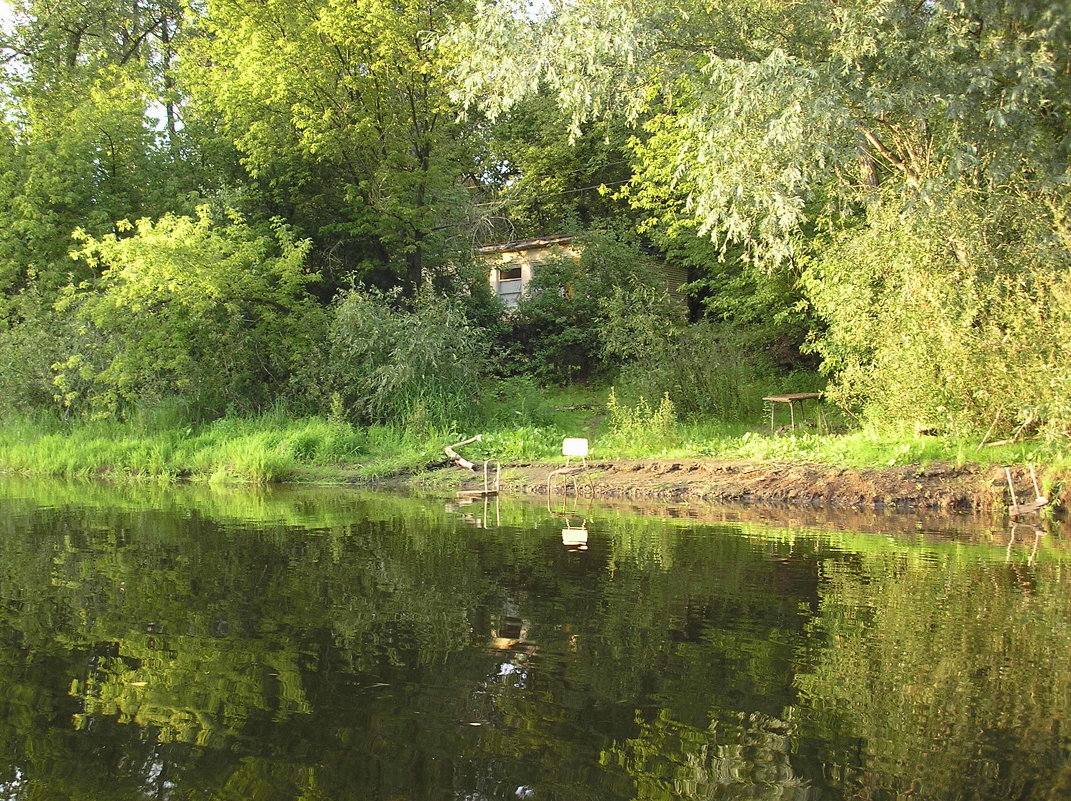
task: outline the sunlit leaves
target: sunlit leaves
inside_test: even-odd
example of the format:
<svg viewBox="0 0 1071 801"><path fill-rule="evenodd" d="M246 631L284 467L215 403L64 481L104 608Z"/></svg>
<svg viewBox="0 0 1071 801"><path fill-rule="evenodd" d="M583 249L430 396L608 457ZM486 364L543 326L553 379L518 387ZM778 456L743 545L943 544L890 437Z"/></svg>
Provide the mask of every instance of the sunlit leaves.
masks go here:
<svg viewBox="0 0 1071 801"><path fill-rule="evenodd" d="M98 238L79 232L80 249L71 254L100 272L99 281L69 287L59 305L84 323L87 342L99 334L104 344L74 353L68 361L58 366L57 384L64 392L64 404L83 403L100 415L121 412L130 404L173 395L188 397L205 412L255 400L258 394L285 381L300 355L316 340L319 313L303 288L310 278L303 269L310 243L296 240L281 223L270 237L236 217L220 225L204 207L197 218L166 216L157 221L139 220L129 235Z"/></svg>
<svg viewBox="0 0 1071 801"><path fill-rule="evenodd" d="M374 0L346 3L330 0L297 6L282 1L252 4L236 0L211 3L203 26L206 36L189 51L196 65L195 95L220 115L251 176L268 184L298 205L331 203L335 218L309 220L320 243L363 239L366 252L416 285L420 282L424 258L438 258L464 196L457 179L465 168L465 131L454 124L456 111L445 95L445 60L433 41L463 4L411 2L395 4ZM363 265L348 264L349 272Z"/></svg>

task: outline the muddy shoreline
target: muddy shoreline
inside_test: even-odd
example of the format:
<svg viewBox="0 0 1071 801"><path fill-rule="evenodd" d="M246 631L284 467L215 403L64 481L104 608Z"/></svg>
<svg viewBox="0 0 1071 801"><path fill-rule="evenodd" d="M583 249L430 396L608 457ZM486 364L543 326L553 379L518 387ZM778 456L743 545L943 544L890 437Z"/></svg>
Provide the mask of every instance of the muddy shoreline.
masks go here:
<svg viewBox="0 0 1071 801"><path fill-rule="evenodd" d="M598 498L719 504L756 504L809 509L834 509L864 511L921 511L947 513L998 513L1008 508L1010 497L1003 466L940 463L889 467L884 469L853 469L811 464L788 464L687 459L593 461L577 479L581 494ZM546 494L549 474L560 465L532 463L503 466L501 486L502 493ZM1052 496L1048 510L1063 515L1066 511L1065 477L1039 471L1043 490ZM436 480L459 489L482 488L483 476L451 467ZM1033 500L1034 493L1028 468L1012 467L1013 482L1020 501ZM555 487L561 487L562 476L555 476Z"/></svg>

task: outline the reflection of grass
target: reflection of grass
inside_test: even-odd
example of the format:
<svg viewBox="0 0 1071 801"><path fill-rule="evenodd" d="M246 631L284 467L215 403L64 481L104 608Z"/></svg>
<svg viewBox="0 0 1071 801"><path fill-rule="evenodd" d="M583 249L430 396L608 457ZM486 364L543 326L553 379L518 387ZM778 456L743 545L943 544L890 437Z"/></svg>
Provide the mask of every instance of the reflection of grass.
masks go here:
<svg viewBox="0 0 1071 801"><path fill-rule="evenodd" d="M997 520L980 521L955 517L941 518L951 531L964 531L969 542L946 535L934 537L917 528L915 518L905 517L902 530L867 533L865 520L839 523L837 513L822 513L822 523L802 524L771 520L704 520L686 516L662 517L639 511L632 505L606 504L598 500L557 497L548 511L546 497L503 497L495 504L504 530L528 531L558 516L589 520L607 538L615 561L655 559L664 565L672 564L679 530L707 536L729 536L784 545L791 549L815 548L884 558L901 554L913 564L938 560L964 564L978 560L1046 563L1071 561L1071 541L1057 532L1041 538L1037 554L1032 558L1033 535L1024 529L1009 547L1009 531ZM439 521L456 520L456 513L444 510L441 495L452 496L457 483L473 475L462 470L423 475L419 484L425 498L359 489L294 485L287 487L239 487L216 484L168 485L45 480L9 477L0 482L0 496L10 510L65 507L131 511L150 508L158 511L193 510L206 519L240 520L245 523L321 529L344 527L356 518L387 519L406 516ZM503 480L511 477L504 469Z"/></svg>

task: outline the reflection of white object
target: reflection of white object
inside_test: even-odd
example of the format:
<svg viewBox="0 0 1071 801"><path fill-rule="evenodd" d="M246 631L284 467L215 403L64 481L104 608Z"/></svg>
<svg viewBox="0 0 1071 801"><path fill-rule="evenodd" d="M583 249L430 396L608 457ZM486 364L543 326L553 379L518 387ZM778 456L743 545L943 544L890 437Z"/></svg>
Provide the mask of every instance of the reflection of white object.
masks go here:
<svg viewBox="0 0 1071 801"><path fill-rule="evenodd" d="M562 529L562 542L563 546L570 547L587 548L588 533L585 528L574 528L568 527Z"/></svg>
<svg viewBox="0 0 1071 801"><path fill-rule="evenodd" d="M569 457L574 457L585 458L588 454L588 440L585 438L564 438L562 448L562 455Z"/></svg>

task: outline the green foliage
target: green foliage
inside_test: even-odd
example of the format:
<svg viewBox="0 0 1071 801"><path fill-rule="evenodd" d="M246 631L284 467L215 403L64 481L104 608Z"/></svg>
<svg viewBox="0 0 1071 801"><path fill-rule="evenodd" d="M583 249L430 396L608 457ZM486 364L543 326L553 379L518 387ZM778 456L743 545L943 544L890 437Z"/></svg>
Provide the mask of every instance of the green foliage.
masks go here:
<svg viewBox="0 0 1071 801"><path fill-rule="evenodd" d="M232 417L197 426L188 425L183 410L176 414L142 414L135 422L77 421L61 424L50 420L7 415L0 443L0 465L4 471L70 477L106 477L118 480L135 479L169 483L181 478L201 482L273 483L295 478L301 470L330 465L336 471L345 471L370 454L394 453L399 439L391 432L355 429L346 423L314 418L293 419L273 412L246 418Z"/></svg>
<svg viewBox="0 0 1071 801"><path fill-rule="evenodd" d="M80 233L82 248L73 255L101 272L99 281L69 287L56 308L81 322L80 337L73 353L56 366L57 398L65 408L81 409L95 416L123 415L136 406L178 396L189 400L195 419L262 404L283 387L319 339L323 316L304 290L310 276L303 270L309 243L295 240L285 226L278 224L271 236L257 231L237 217L220 225L203 208L196 219L168 215L155 222L145 219L124 227L128 235L96 238Z"/></svg>
<svg viewBox="0 0 1071 801"><path fill-rule="evenodd" d="M782 269L774 270L749 258L741 246L723 249L706 237L698 235L695 225L683 216L679 202L667 193L660 183L651 181L629 193L632 203L650 215L644 223L644 230L660 248L668 262L686 267L694 279L686 288L701 311L701 319L719 324L726 337L759 361L772 363L782 370L815 369L818 360L800 351L810 333L820 326L812 307L806 303L799 281L802 257ZM635 161L646 169L652 169L651 163L640 152Z"/></svg>
<svg viewBox="0 0 1071 801"><path fill-rule="evenodd" d="M815 2L738 2L726 8L688 2L582 0L533 19L516 3L480 3L473 21L460 25L452 40L465 56L457 69L458 97L497 116L546 86L578 127L586 121L618 115L633 119L649 113L645 161L656 168L647 180L678 199L682 215L723 245L743 244L757 257L774 264L790 260L806 230L818 220L836 221L873 182L904 188L914 197L927 196L933 178L982 183L1010 178L1046 189L1056 188L1066 163L1068 90L1067 11L1039 1L1015 4L945 0L929 4L851 2L837 7Z"/></svg>
<svg viewBox="0 0 1071 801"><path fill-rule="evenodd" d="M539 95L523 102L490 127L486 171L494 196L487 204L501 216L501 220L489 220L493 230L480 233L484 242L492 235L502 239L532 238L549 232L562 233L588 230L606 219L620 219L620 215L628 212L627 203L611 191L629 179L631 171L627 154L627 129L619 123L601 122L591 126L578 137L571 136L567 117L550 97Z"/></svg>
<svg viewBox="0 0 1071 801"><path fill-rule="evenodd" d="M524 370L546 381L561 383L590 380L606 374L614 364L609 357L619 355L613 343L609 352L605 342L605 303L619 310L624 302L642 304L637 313L650 317L664 311L671 316L671 311L655 288L659 285L656 261L618 236L603 234L586 240L579 260L561 257L548 260L539 266L511 318L508 335L510 359ZM622 337L618 333L624 326L619 311L613 340L619 343Z"/></svg>
<svg viewBox="0 0 1071 801"><path fill-rule="evenodd" d="M1050 436L1064 438L1071 434L1071 409L1067 402L1071 379L1071 304L1071 251L1067 243L1044 233L1054 227L1052 212L1043 205L996 194L987 206L953 195L937 208L911 215L873 214L869 227L838 236L805 276L808 295L829 327L813 344L824 359L824 369L833 376L832 397L850 408L865 409L873 418L911 421L951 433L988 432L998 438L1017 433L1042 431Z"/></svg>
<svg viewBox="0 0 1071 801"><path fill-rule="evenodd" d="M537 426L520 424L490 432L483 440L481 451L490 458L498 459L506 464L517 462L550 461L560 456L563 436L561 429L549 426Z"/></svg>
<svg viewBox="0 0 1071 801"><path fill-rule="evenodd" d="M250 2L17 0L17 22L2 40L0 111L0 402L9 410L31 411L58 401L67 414L137 416L162 407L196 420L301 396L324 414L435 430L490 413L471 402L488 353L499 375L529 374L549 383L614 379L622 397L670 397L682 421L754 419L760 395L803 379L821 357L833 400L865 418L907 420L960 437L1042 435L1055 443L1071 438L1069 158L1071 154L1071 11L1043 0L904 2L577 0L534 11L516 0ZM471 243L499 233L599 228L602 215L630 234L592 235L580 263L548 262L507 324L470 257ZM646 250L627 243L638 231L689 274L706 322L683 329L655 287ZM428 286L463 306L466 324L418 299L410 312L316 308L356 283L414 296ZM252 221L212 224L193 208L205 198ZM497 344L473 349L466 325ZM72 230L84 237L76 260L68 258ZM159 220L130 230L116 220Z"/></svg>
<svg viewBox="0 0 1071 801"><path fill-rule="evenodd" d="M78 337L77 325L73 320L57 311L34 295L23 294L16 307L19 313L11 322L0 322L0 410L27 414L55 407L54 365L67 359Z"/></svg>
<svg viewBox="0 0 1071 801"><path fill-rule="evenodd" d="M114 232L115 220L158 216L168 211L190 212L188 196L204 179L195 143L179 123L175 57L187 14L183 5L172 0L136 0L38 3L18 0L11 4L20 12L5 44L0 70L5 88L0 129L0 186L0 316L12 314L5 297L32 287L48 296L73 280L91 277L84 267L67 259L71 232L79 227L98 237Z"/></svg>
<svg viewBox="0 0 1071 801"><path fill-rule="evenodd" d="M600 299L600 333L605 356L609 362L621 364L654 362L662 358L669 343L685 329L682 309L679 303L672 299L664 288L632 281L629 285L613 285L609 294Z"/></svg>
<svg viewBox="0 0 1071 801"><path fill-rule="evenodd" d="M669 396L683 420L753 421L761 414L763 396L773 391L788 391L785 387L799 382L780 373L768 354L752 350L736 326L706 321L688 326L680 324L680 309L664 294L643 287L630 290L617 289L603 303L602 336L607 355L622 366L615 382L616 387L628 398Z"/></svg>
<svg viewBox="0 0 1071 801"><path fill-rule="evenodd" d="M657 408L652 408L646 399L641 395L633 406L618 403L615 391L611 389L606 403L607 417L604 436L600 438L598 447L601 454L608 455L612 454L627 457L646 457L663 455L677 447L677 417L673 402L667 394L663 394Z"/></svg>
<svg viewBox="0 0 1071 801"><path fill-rule="evenodd" d="M320 364L315 369L321 373L307 378L322 399L336 392L346 415L356 421L390 424L424 431L473 418L478 410L477 400L487 368L487 348L482 332L472 327L459 304L429 291L418 296L408 309L397 306L398 296L369 291L352 290L341 294L336 302Z"/></svg>
<svg viewBox="0 0 1071 801"><path fill-rule="evenodd" d="M678 330L662 329L662 338L654 347L637 349L638 357L623 367L615 384L627 397L669 395L683 420L745 421L759 418L762 408L761 397L776 389L781 392L789 382L765 358L747 353L724 327L711 323L701 323Z"/></svg>
<svg viewBox="0 0 1071 801"><path fill-rule="evenodd" d="M468 131L454 123L457 114L444 92L446 60L433 41L454 14L465 14L463 3L441 3L323 0L298 6L284 0L254 2L228 0L210 4L200 24L206 35L190 43L190 82L196 103L215 119L238 148L251 178L267 190L272 202L289 210L295 224L315 237L336 281L363 274L416 290L424 283L424 268L442 264L453 225L465 218L466 196L458 178L470 160Z"/></svg>
<svg viewBox="0 0 1071 801"><path fill-rule="evenodd" d="M902 2L677 4L581 0L533 17L511 3L481 3L473 20L461 26L452 41L467 55L457 69L459 98L493 116L507 112L541 87L551 91L573 122L575 135L590 120L643 120L644 132L632 142L636 173L627 193L666 246L689 252L692 232L709 237L715 248L699 278L722 322L744 324L772 345L782 336L795 364L803 326L810 327L839 401L962 431L1045 432L1066 439L1067 334L1064 322L1071 103L1067 8L1043 2ZM796 283L806 268L802 301Z"/></svg>
<svg viewBox="0 0 1071 801"><path fill-rule="evenodd" d="M158 213L166 204L165 191L175 188L167 179L146 110L149 99L143 83L117 70L109 70L87 85L60 88L26 103L25 119L0 152L0 159L11 182L0 188L0 291L6 298L33 287L42 292L56 292L67 282L91 277L93 272L67 258L71 232L78 226L96 236L114 232L114 220ZM10 314L9 304L0 296L0 314Z"/></svg>

